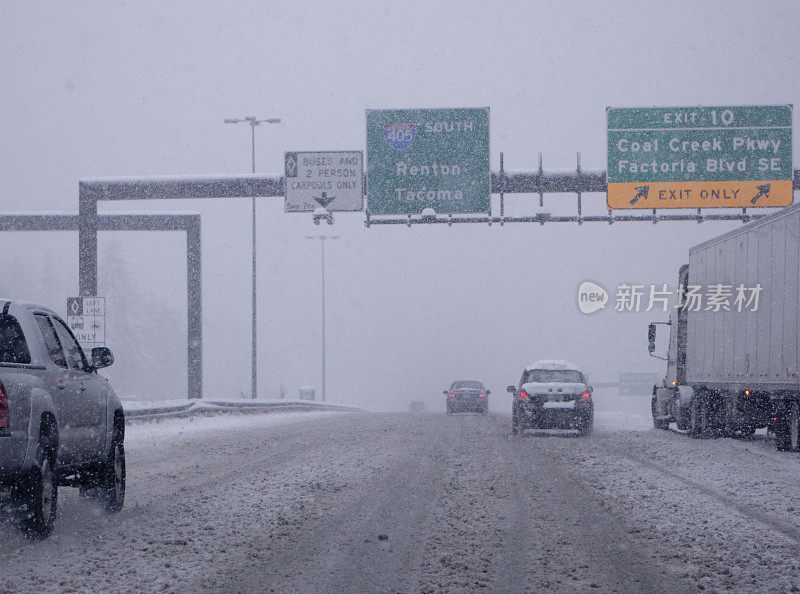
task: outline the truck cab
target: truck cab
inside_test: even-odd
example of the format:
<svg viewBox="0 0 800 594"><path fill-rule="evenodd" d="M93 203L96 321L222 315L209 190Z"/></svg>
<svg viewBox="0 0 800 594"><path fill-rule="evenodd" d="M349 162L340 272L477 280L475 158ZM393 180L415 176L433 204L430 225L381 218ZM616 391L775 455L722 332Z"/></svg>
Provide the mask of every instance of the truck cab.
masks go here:
<svg viewBox="0 0 800 594"><path fill-rule="evenodd" d="M660 385L653 386L651 405L654 426L659 429L667 429L671 422L677 423L679 429L684 430L688 429L690 407L692 391L686 384L686 365L687 307L675 307L670 313L669 322L651 322L648 328L648 349L651 356L665 360L667 364L665 377ZM657 330L659 325L669 327L669 339L666 357L655 354ZM686 263L679 270L679 294L684 300L688 290L689 267Z"/></svg>

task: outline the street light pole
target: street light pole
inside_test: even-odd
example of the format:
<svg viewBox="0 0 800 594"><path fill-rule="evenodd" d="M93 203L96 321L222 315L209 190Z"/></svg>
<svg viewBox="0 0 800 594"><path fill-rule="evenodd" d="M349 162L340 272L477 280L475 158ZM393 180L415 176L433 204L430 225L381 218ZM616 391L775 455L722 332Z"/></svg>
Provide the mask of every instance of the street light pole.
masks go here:
<svg viewBox="0 0 800 594"><path fill-rule="evenodd" d="M322 331L322 401L325 402L327 398L326 395L326 315L325 296L326 292L325 275L325 244L327 239L337 239L341 236L332 236L318 235L316 236L307 236L306 239L319 239L321 247L321 270L322 306L322 313L321 317Z"/></svg>
<svg viewBox="0 0 800 594"><path fill-rule="evenodd" d="M256 199L252 196L252 326L251 330L252 334L251 388L251 399L257 398L257 283L256 260ZM224 119L226 124L248 123L251 128L251 172L255 175L255 127L262 123L279 123L282 121L278 118L274 118L259 120L254 116L246 116L242 119Z"/></svg>

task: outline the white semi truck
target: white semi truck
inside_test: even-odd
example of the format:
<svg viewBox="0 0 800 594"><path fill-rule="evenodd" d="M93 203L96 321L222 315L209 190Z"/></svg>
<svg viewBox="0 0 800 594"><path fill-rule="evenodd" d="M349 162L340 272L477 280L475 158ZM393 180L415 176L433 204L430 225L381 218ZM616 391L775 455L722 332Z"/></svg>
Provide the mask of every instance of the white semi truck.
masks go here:
<svg viewBox="0 0 800 594"><path fill-rule="evenodd" d="M653 388L652 411L655 428L667 429L672 422L695 437L750 435L765 426L775 433L778 450L800 450L800 335L798 331L800 292L800 207L799 203L689 249L689 265L682 266L679 272L679 307L674 308L669 322L653 322L648 329L649 352L655 357L657 324L667 324L670 330L666 375L662 384Z"/></svg>

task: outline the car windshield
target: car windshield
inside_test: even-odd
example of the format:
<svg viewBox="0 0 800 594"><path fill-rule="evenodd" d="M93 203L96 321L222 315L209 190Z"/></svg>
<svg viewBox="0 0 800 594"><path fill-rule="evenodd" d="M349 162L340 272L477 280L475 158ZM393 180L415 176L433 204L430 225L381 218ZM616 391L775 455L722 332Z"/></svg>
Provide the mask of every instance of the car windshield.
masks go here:
<svg viewBox="0 0 800 594"><path fill-rule="evenodd" d="M483 385L480 381L463 380L461 381L456 381L451 385L451 389L483 389Z"/></svg>
<svg viewBox="0 0 800 594"><path fill-rule="evenodd" d="M539 369L535 370L529 370L525 372L523 383L549 383L553 382L566 383L584 383L584 377L582 373L574 370L550 370Z"/></svg>

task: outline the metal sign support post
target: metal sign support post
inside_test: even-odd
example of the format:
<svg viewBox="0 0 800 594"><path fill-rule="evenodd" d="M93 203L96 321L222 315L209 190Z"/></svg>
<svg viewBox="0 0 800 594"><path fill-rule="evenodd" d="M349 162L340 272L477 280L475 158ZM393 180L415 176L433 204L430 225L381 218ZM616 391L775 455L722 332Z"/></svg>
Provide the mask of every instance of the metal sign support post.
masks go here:
<svg viewBox="0 0 800 594"><path fill-rule="evenodd" d="M79 294L86 297L97 293L97 231L104 220L117 218L97 215L97 202L101 200L144 200L253 197L280 197L284 195L283 178L251 176L212 176L82 180L79 184L79 214L75 223L79 233ZM200 233L200 215L130 215L126 219L131 227L123 230L185 230L187 234L187 260L188 354L189 398L202 398L202 299ZM141 227L149 219L151 227Z"/></svg>
<svg viewBox="0 0 800 594"><path fill-rule="evenodd" d="M326 305L325 244L327 239L337 239L341 236L334 236L318 235L316 236L307 236L306 239L319 239L321 246L321 287L322 291L321 330L321 367L322 375L321 380L322 384L322 401L325 402L327 398L326 385Z"/></svg>
<svg viewBox="0 0 800 594"><path fill-rule="evenodd" d="M256 203L255 196L252 196L252 295L251 338L252 342L251 351L251 399L257 399L257 280L256 257ZM243 119L224 119L225 123L248 123L251 128L251 173L255 175L255 127L262 123L281 123L280 118L272 118L260 120L253 116L247 116Z"/></svg>
<svg viewBox="0 0 800 594"><path fill-rule="evenodd" d="M88 190L80 193L80 215L0 215L0 231L79 231L79 295L90 296L97 294L97 231L186 231L188 333L187 338L188 398L198 398L202 396L202 308L200 214L166 215L97 215L96 201Z"/></svg>

